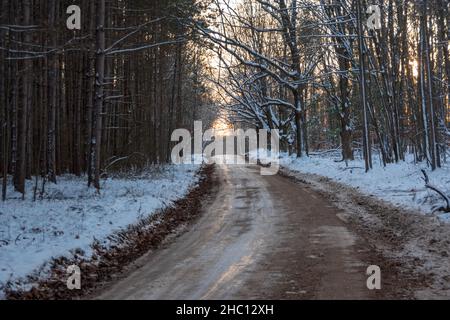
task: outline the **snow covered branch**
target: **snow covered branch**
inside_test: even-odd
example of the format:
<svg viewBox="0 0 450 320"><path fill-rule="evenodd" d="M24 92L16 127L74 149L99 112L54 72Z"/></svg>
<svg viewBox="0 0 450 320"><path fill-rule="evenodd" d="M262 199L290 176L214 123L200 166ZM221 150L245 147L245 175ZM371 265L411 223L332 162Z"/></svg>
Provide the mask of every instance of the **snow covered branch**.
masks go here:
<svg viewBox="0 0 450 320"><path fill-rule="evenodd" d="M446 203L446 207L436 207L434 211L441 211L445 212L450 213L450 197L446 195L443 191L438 188L430 183L429 177L425 170L421 170L424 176L423 180L424 178L426 188L431 190L435 192L443 198L443 199Z"/></svg>

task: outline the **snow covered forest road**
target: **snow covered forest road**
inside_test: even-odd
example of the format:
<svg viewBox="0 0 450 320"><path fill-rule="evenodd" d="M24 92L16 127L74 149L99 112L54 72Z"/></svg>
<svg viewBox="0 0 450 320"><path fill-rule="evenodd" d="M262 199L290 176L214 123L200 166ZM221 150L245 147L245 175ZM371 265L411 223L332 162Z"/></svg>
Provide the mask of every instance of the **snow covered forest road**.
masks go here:
<svg viewBox="0 0 450 320"><path fill-rule="evenodd" d="M381 291L368 291L366 284L366 271L369 265L384 265L383 258L372 250L371 246L353 232L340 217L342 212L321 196L282 176L260 176L258 166L217 166L215 177L219 189L217 193L205 202L202 217L191 229L159 250L141 258L137 263L140 267L103 292L97 299L285 299L366 299L395 297L395 287L405 287L400 277L392 274L393 270L383 270L383 287Z"/></svg>

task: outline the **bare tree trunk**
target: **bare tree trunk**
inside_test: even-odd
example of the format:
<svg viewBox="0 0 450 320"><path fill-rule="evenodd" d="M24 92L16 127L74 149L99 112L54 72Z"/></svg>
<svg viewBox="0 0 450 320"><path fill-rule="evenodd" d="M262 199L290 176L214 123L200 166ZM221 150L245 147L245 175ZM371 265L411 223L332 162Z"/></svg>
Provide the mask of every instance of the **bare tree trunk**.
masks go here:
<svg viewBox="0 0 450 320"><path fill-rule="evenodd" d="M357 9L358 31L359 53L360 84L360 90L361 102L363 110L363 143L364 153L366 172L372 169L372 160L371 151L370 136L368 116L368 111L366 91L365 70L365 61L364 56L365 52L364 47L364 39L362 22L361 15L361 5L359 1L357 1Z"/></svg>
<svg viewBox="0 0 450 320"><path fill-rule="evenodd" d="M427 24L426 7L426 3L425 1L421 3L420 22L420 42L419 59L420 87L421 107L423 127L423 133L424 148L425 156L427 160L433 167L433 163L432 146L429 145L432 140L430 137L430 126L428 110L427 105L427 96L429 91L426 89L427 85L427 61L426 54L427 56L426 33Z"/></svg>
<svg viewBox="0 0 450 320"><path fill-rule="evenodd" d="M95 84L95 98L93 114L92 139L91 140L91 164L93 175L93 182L94 186L98 191L100 188L101 143L102 133L102 116L104 101L104 88L105 66L105 9L105 0L97 0L96 17L96 51Z"/></svg>
<svg viewBox="0 0 450 320"><path fill-rule="evenodd" d="M296 136L296 141L297 147L296 145L297 156L298 158L302 157L303 153L303 138L302 131L303 133L302 124L302 99L299 92L294 92L294 96L295 114Z"/></svg>
<svg viewBox="0 0 450 320"><path fill-rule="evenodd" d="M22 89L21 110L19 119L18 142L18 162L16 170L15 183L15 189L25 195L26 164L26 154L27 132L28 122L27 124L29 106L31 98L30 95L32 94L30 86L30 75L32 71L32 62L26 59L23 63L22 76ZM30 25L31 21L31 0L23 0L23 7L24 12L23 19L23 25ZM23 39L24 43L29 43L31 39L29 32L25 32Z"/></svg>
<svg viewBox="0 0 450 320"><path fill-rule="evenodd" d="M9 89L10 77L11 79L10 63L6 64L5 55L4 50L0 54L0 63L1 67L0 72L1 76L0 83L0 92L1 90L0 99L0 113L2 117L0 121L1 143L0 141L2 158L1 157L2 177L2 201L6 201L6 197L8 176L9 152L8 143L9 145L9 109L8 107L10 94ZM8 49L9 47L9 31L3 30L0 33L0 44ZM6 2L4 2L1 8L4 13L8 12ZM3 17L2 23L7 21L6 16Z"/></svg>
<svg viewBox="0 0 450 320"><path fill-rule="evenodd" d="M48 59L48 96L47 139L47 171L48 181L56 183L56 123L57 93L58 84L57 83L58 61L56 53L51 53ZM49 43L51 48L56 48L57 42L57 30L55 25L57 5L55 0L50 0L49 5L49 13L50 37Z"/></svg>
<svg viewBox="0 0 450 320"><path fill-rule="evenodd" d="M349 83L348 72L350 68L350 63L345 57L344 52L341 52L338 58L340 68L339 80L340 102L340 110L339 117L341 126L341 130L340 134L342 146L342 155L344 161L354 159L352 144L353 143L352 138L353 138L351 125L350 120L351 113L350 113L349 88Z"/></svg>
<svg viewBox="0 0 450 320"><path fill-rule="evenodd" d="M425 28L424 36L425 56L425 60L427 73L429 110L430 124L430 138L431 164L433 171L439 167L439 162L438 158L439 156L437 148L436 125L436 120L434 104L433 99L433 74L431 69L430 54L431 56L427 28L427 0L424 0L424 10L425 18L424 16Z"/></svg>
<svg viewBox="0 0 450 320"><path fill-rule="evenodd" d="M88 185L90 186L93 181L93 174L92 157L93 151L92 146L93 118L94 102L95 80L95 41L93 37L90 40L89 48L87 74L88 84L85 123L86 123L85 144L85 151L86 149L85 160L88 177ZM90 28L91 36L94 37L96 28L96 1L90 1L90 11L89 15L90 19Z"/></svg>

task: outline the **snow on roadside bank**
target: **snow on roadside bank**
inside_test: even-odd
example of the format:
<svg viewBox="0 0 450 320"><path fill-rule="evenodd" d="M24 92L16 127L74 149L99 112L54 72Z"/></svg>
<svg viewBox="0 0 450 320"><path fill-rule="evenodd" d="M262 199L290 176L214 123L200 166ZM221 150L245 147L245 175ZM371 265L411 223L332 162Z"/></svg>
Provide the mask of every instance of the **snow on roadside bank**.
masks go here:
<svg viewBox="0 0 450 320"><path fill-rule="evenodd" d="M374 158L374 169L368 173L365 172L363 160L359 159L349 162L347 167L346 162L335 162L340 159L339 154L325 153L318 156L305 157L298 159L294 156L282 155L280 161L280 165L289 170L296 172L320 175L335 181L357 189L364 194L371 195L397 206L410 208L428 214L432 212L435 205L444 205L442 198L434 192L425 188L421 169L425 169L430 177L430 182L450 196L450 165L446 164L444 167L433 172L424 164L414 164L413 158L407 159L407 161L396 164L390 164L385 167L381 166L379 160ZM440 219L450 223L450 214L437 213Z"/></svg>
<svg viewBox="0 0 450 320"><path fill-rule="evenodd" d="M154 167L143 173L124 178L109 178L103 181L100 195L93 189L86 188L86 179L72 176L60 177L57 185L47 184L45 194L42 200L33 201L33 182L28 182L26 199L21 201L21 195L10 190L6 202L0 202L0 285L26 276L35 271L52 258L69 255L77 249L83 250L88 258L92 253L91 245L95 239L107 244L105 239L114 232L122 230L159 210L167 207L175 201L185 196L191 188L197 184L199 166L193 165Z"/></svg>

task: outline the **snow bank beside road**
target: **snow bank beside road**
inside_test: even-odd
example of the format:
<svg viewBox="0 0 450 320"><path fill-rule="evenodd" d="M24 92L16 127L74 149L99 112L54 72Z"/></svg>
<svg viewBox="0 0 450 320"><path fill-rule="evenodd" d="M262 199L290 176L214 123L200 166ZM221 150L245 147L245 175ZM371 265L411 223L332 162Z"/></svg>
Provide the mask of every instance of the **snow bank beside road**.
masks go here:
<svg viewBox="0 0 450 320"><path fill-rule="evenodd" d="M10 190L7 201L0 204L0 285L10 280L14 281L35 271L53 257L70 256L73 251L81 248L88 257L92 252L91 245L95 239L107 245L106 238L114 232L121 230L158 210L166 207L175 201L185 196L198 181L197 173L200 167L192 165L154 167L141 174L122 178L109 178L103 182L100 196L95 190L86 188L86 179L69 176L60 177L57 185L47 184L45 194L42 200L33 201L33 182L28 182L26 199L21 201L21 195Z"/></svg>
<svg viewBox="0 0 450 320"><path fill-rule="evenodd" d="M390 164L384 167L380 164L379 160L374 158L374 169L368 173L365 172L363 160L357 160L349 162L347 167L346 162L335 162L341 157L337 154L326 154L298 159L294 156L290 156L283 154L281 158L281 166L289 170L304 173L315 174L323 176L357 189L362 193L375 196L396 206L405 207L423 212L428 214L432 212L435 205L444 205L442 198L434 192L426 189L421 169L425 169L430 177L430 182L450 196L450 165L445 163L444 167L433 172L424 164L414 164L413 159L407 159L407 161L396 164ZM450 222L450 214L438 213L440 219Z"/></svg>

